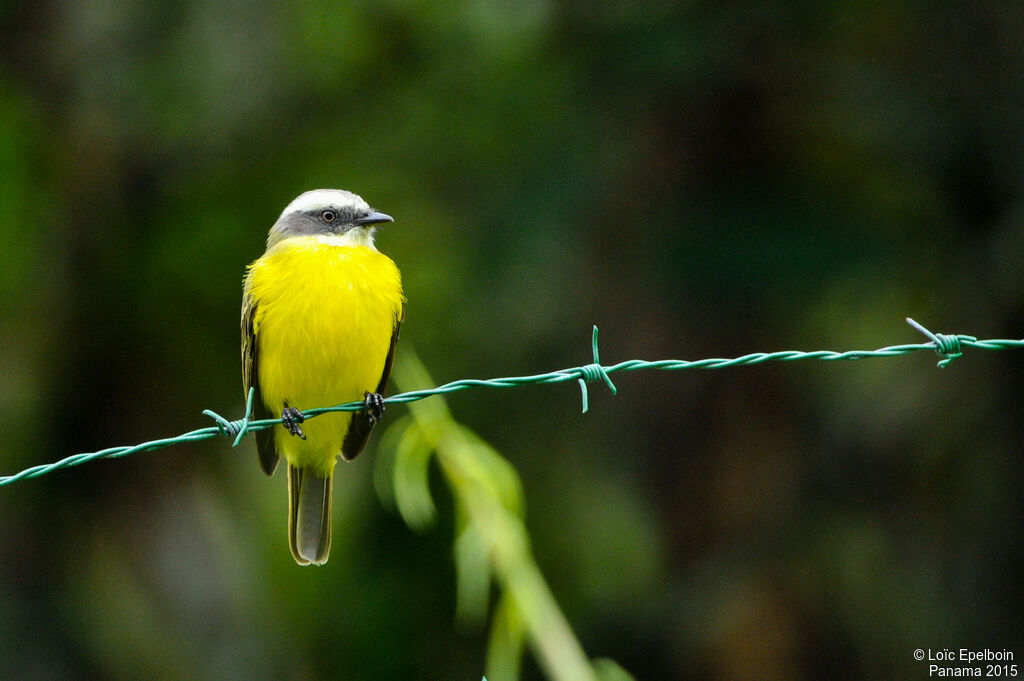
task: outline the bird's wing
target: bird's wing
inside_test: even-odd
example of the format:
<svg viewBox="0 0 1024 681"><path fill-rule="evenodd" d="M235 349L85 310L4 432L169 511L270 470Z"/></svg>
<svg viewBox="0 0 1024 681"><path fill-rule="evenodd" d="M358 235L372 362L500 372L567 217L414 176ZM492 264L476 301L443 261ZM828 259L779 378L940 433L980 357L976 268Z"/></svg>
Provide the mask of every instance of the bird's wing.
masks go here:
<svg viewBox="0 0 1024 681"><path fill-rule="evenodd" d="M258 376L258 346L253 327L253 322L257 307L255 300L247 290L243 298L241 321L243 379L244 394L247 398L250 388L254 388L253 415L255 419L275 418L267 409L261 397ZM274 436L274 428L255 431L256 444L261 468L268 475L273 475L279 461Z"/></svg>
<svg viewBox="0 0 1024 681"><path fill-rule="evenodd" d="M365 447L376 420L364 410L353 413L352 419L342 445L342 457L347 460L354 459ZM392 370L397 342L400 334L400 328L405 316L405 309L404 304L395 319L389 348L380 380L376 388L375 392L382 395L385 393L388 381Z"/></svg>

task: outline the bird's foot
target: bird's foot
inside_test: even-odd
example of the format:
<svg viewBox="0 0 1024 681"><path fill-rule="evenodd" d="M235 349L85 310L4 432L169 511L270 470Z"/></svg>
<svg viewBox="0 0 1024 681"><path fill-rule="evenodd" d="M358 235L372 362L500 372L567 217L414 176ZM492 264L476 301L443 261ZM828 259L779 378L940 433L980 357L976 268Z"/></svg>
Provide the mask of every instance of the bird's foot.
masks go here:
<svg viewBox="0 0 1024 681"><path fill-rule="evenodd" d="M297 436L304 440L307 438L299 425L304 421L304 417L300 410L293 407L289 407L286 400L281 415L282 423L292 436Z"/></svg>
<svg viewBox="0 0 1024 681"><path fill-rule="evenodd" d="M385 410L384 397L379 393L374 393L366 392L364 395L363 407L370 421L371 426L382 419Z"/></svg>

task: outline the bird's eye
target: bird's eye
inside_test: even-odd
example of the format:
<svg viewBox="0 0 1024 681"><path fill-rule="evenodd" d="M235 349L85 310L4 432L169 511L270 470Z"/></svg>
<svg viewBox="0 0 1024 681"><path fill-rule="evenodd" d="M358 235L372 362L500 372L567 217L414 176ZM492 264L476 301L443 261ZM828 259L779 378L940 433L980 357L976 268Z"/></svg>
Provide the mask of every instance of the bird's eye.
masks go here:
<svg viewBox="0 0 1024 681"><path fill-rule="evenodd" d="M325 210L321 212L321 216L322 220L328 223L334 222L337 216L335 212L331 210Z"/></svg>

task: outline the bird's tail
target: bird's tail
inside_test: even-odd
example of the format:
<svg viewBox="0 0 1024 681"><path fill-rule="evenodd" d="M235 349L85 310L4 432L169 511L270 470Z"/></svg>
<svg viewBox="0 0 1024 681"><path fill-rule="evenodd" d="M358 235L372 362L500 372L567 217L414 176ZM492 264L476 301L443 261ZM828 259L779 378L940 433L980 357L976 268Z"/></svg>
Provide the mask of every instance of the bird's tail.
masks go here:
<svg viewBox="0 0 1024 681"><path fill-rule="evenodd" d="M325 563L328 558L331 540L331 506L332 474L328 473L326 478L319 477L310 470L288 464L289 494L289 527L290 547L294 558L300 565Z"/></svg>

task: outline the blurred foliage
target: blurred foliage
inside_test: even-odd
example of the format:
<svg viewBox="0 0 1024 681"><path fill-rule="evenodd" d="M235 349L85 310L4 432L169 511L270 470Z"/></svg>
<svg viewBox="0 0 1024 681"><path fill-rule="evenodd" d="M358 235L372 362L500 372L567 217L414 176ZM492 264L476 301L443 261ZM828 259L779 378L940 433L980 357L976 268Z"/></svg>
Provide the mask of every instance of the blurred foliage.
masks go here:
<svg viewBox="0 0 1024 681"><path fill-rule="evenodd" d="M44 2L0 4L0 433L2 471L202 426L201 409L242 410L237 330L243 267L262 252L265 233L281 209L299 192L324 185L351 189L397 219L377 240L403 270L410 311L402 334L439 380L523 374L586 362L590 324L602 329L602 359L729 357L756 350L867 347L919 340L901 321L909 313L933 330L996 337L1024 337L1024 10L1013 0L961 4L761 2L265 2ZM1021 650L1024 399L1022 359L1014 353L970 354L943 372L924 356L898 362L769 366L709 374L621 376L617 398L595 390L582 417L574 384L455 395L448 402L458 420L505 453L520 476L532 551L588 656L613 658L638 679L910 678L923 673L914 648L975 646ZM0 677L23 679L304 679L479 678L492 633L460 617L451 522L413 534L374 495L372 467L385 437L338 473L332 559L323 570L298 569L285 548L285 482L263 478L254 459L219 442L97 463L12 486L0 493ZM428 515L454 516L457 503L436 487ZM434 489L440 472L429 464L423 472ZM523 678L542 676L527 657Z"/></svg>
<svg viewBox="0 0 1024 681"><path fill-rule="evenodd" d="M547 676L554 681L598 681L597 669L586 657L534 561L524 525L520 481L509 463L474 433L454 420L442 399L431 399L409 404L410 415L393 425L382 447L394 454L381 458L380 468L387 471L377 479L390 482L392 491L381 496L394 498L408 525L421 528L432 504L428 476L407 471L423 471L423 453L435 457L455 500L455 562L458 591L457 616L469 625L478 624L487 615L489 591L492 579L501 591L500 605L495 609L493 629L488 648L487 676L492 679L518 679L523 642L528 640ZM407 348L401 360L396 361L393 380L400 391L430 389L434 384L421 361ZM616 666L615 681L629 681L630 677Z"/></svg>

